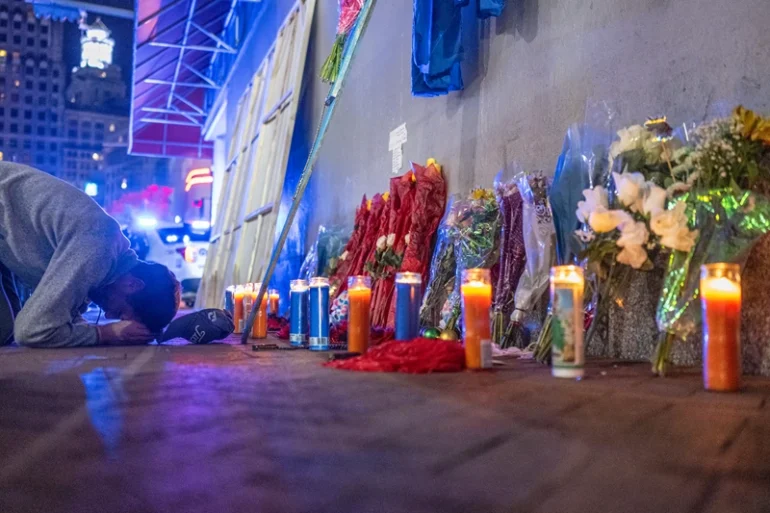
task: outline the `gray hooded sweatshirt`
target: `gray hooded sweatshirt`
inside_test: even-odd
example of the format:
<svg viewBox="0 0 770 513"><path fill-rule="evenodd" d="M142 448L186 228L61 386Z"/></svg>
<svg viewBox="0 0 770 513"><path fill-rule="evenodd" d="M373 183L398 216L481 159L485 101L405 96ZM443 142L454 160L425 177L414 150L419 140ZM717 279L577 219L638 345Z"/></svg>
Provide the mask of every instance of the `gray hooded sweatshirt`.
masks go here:
<svg viewBox="0 0 770 513"><path fill-rule="evenodd" d="M64 347L97 345L99 341L96 327L83 322L80 313L91 291L111 283L134 267L138 260L127 239L123 236L119 224L86 194L65 182L30 167L0 161L0 262L34 291L14 321L14 338L20 344L39 347Z"/></svg>

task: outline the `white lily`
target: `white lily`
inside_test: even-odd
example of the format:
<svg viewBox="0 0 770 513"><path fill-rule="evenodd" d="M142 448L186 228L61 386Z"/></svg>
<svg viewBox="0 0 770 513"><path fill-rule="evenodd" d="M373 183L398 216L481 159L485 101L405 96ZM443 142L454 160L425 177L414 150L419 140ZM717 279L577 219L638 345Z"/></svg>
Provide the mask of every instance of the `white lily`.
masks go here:
<svg viewBox="0 0 770 513"><path fill-rule="evenodd" d="M633 212L639 212L642 208L643 196L645 185L645 181L644 176L640 173L632 173L624 172L623 174L613 173L613 177L619 201Z"/></svg>

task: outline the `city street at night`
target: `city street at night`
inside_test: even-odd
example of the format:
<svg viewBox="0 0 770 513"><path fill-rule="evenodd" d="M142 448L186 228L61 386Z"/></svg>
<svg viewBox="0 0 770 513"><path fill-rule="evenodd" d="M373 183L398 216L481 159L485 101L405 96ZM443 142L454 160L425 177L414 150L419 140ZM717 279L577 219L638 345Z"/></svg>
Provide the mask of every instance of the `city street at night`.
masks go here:
<svg viewBox="0 0 770 513"><path fill-rule="evenodd" d="M251 346L221 344L208 346L161 346L60 350L0 349L0 490L0 510L4 513L57 512L282 512L437 512L678 512L766 512L770 497L765 481L770 473L770 381L748 378L746 390L739 396L704 393L698 372L683 370L663 379L650 376L648 365L598 361L591 364L584 381L554 381L545 365L510 360L493 371L421 376L340 371L321 367L326 356L304 351L252 351Z"/></svg>

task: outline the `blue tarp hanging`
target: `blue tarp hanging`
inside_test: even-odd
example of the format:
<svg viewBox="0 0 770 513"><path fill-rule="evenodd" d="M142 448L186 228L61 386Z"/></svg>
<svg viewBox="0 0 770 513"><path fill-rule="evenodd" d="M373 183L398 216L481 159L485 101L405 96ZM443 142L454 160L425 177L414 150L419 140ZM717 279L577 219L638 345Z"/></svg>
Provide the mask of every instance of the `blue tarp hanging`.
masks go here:
<svg viewBox="0 0 770 513"><path fill-rule="evenodd" d="M441 0L414 0L412 64L412 95L417 96L434 96L446 94L450 91L463 90L463 84L460 65L463 52L461 41L462 36L461 25L461 8L468 0L451 1Z"/></svg>
<svg viewBox="0 0 770 513"><path fill-rule="evenodd" d="M462 39L462 8L468 5L471 0L414 0L413 23L412 72L412 95L428 97L442 95L449 92L464 89L460 64L463 56ZM477 16L482 19L500 16L505 6L505 0L477 0Z"/></svg>

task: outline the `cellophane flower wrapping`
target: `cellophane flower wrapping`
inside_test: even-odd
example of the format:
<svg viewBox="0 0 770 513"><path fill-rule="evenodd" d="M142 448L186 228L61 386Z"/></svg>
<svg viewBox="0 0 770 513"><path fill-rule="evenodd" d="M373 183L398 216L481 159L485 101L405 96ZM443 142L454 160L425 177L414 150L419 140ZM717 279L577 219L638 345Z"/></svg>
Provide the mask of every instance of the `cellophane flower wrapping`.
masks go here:
<svg viewBox="0 0 770 513"><path fill-rule="evenodd" d="M307 255L300 270L300 276L304 279L309 279L318 276L324 276L328 277L336 272L336 268L339 262L339 257L343 252L350 237L350 231L343 227L338 226L328 227L321 225L318 230L318 234L316 240Z"/></svg>
<svg viewBox="0 0 770 513"><path fill-rule="evenodd" d="M344 291L347 285L347 278L350 276L360 274L361 270L355 269L354 264L356 260L356 255L362 245L366 232L369 215L369 204L366 195L364 195L360 204L356 211L353 230L352 234L338 260L338 264L335 271L330 277L330 297L335 298L339 292Z"/></svg>
<svg viewBox="0 0 770 513"><path fill-rule="evenodd" d="M337 29L337 35L343 35L348 33L354 24L363 5L363 0L340 0L339 5L339 15Z"/></svg>
<svg viewBox="0 0 770 513"><path fill-rule="evenodd" d="M468 198L454 203L456 215L450 224L450 233L453 241L456 264L456 271L454 287L442 310L442 317L439 327L443 329L459 329L461 320L461 298L460 287L462 283L462 274L465 269L483 268L492 270L492 282L496 284L501 218L500 211L493 191L489 189L475 189Z"/></svg>
<svg viewBox="0 0 770 513"><path fill-rule="evenodd" d="M430 261L429 257L433 240L445 210L446 202L446 183L439 165L431 161L428 165L424 166L415 163L411 164L416 186L413 209L411 215L411 222L407 233L404 238L405 247L399 272L417 272L422 275L424 289L427 285ZM387 326L394 327L396 305L394 295L390 303Z"/></svg>
<svg viewBox="0 0 770 513"><path fill-rule="evenodd" d="M370 260L369 271L375 281L372 288L371 315L372 326L383 327L388 327L388 313L394 295L395 275L402 263L406 244L405 237L409 229L415 204L416 183L413 173L410 171L401 176L391 178L389 199L390 209L386 228L384 233L380 233L379 240L384 243L377 246L373 260Z"/></svg>
<svg viewBox="0 0 770 513"><path fill-rule="evenodd" d="M506 346L503 342L510 318L515 306L515 292L524 269L526 258L523 230L523 201L518 186L518 176L507 177L507 170L503 170L498 175L495 181L494 188L497 201L500 210L501 226L499 249L499 271L493 301L493 325L492 336L495 343Z"/></svg>
<svg viewBox="0 0 770 513"><path fill-rule="evenodd" d="M555 261L555 233L552 216L547 200L549 181L540 173L518 175L518 189L522 199L522 219L523 239L526 256L524 269L515 291L515 308L510 318L510 324L505 341L507 346L517 343L521 346L527 346L530 340L539 334L546 313L550 278L550 269ZM513 329L521 330L519 335L514 337Z"/></svg>
<svg viewBox="0 0 770 513"><path fill-rule="evenodd" d="M662 292L657 311L657 322L660 330L672 334L681 339L685 339L691 334L699 331L701 324L701 308L699 298L700 266L704 264L718 262L728 262L744 264L753 245L762 236L770 231L770 202L766 197L747 191L738 191L731 189L714 189L702 193L692 192L684 198L688 204L688 216L692 225L700 228L700 237L690 252L673 252L669 258ZM688 360L697 361L697 354Z"/></svg>
<svg viewBox="0 0 770 513"><path fill-rule="evenodd" d="M426 328L438 327L441 321L443 308L454 287L456 272L456 262L452 232L450 227L457 215L456 209L459 204L459 197L455 195L449 199L449 204L444 217L441 221L438 228L436 242L430 264L430 274L425 282L423 298L420 311L420 317L421 325Z"/></svg>

